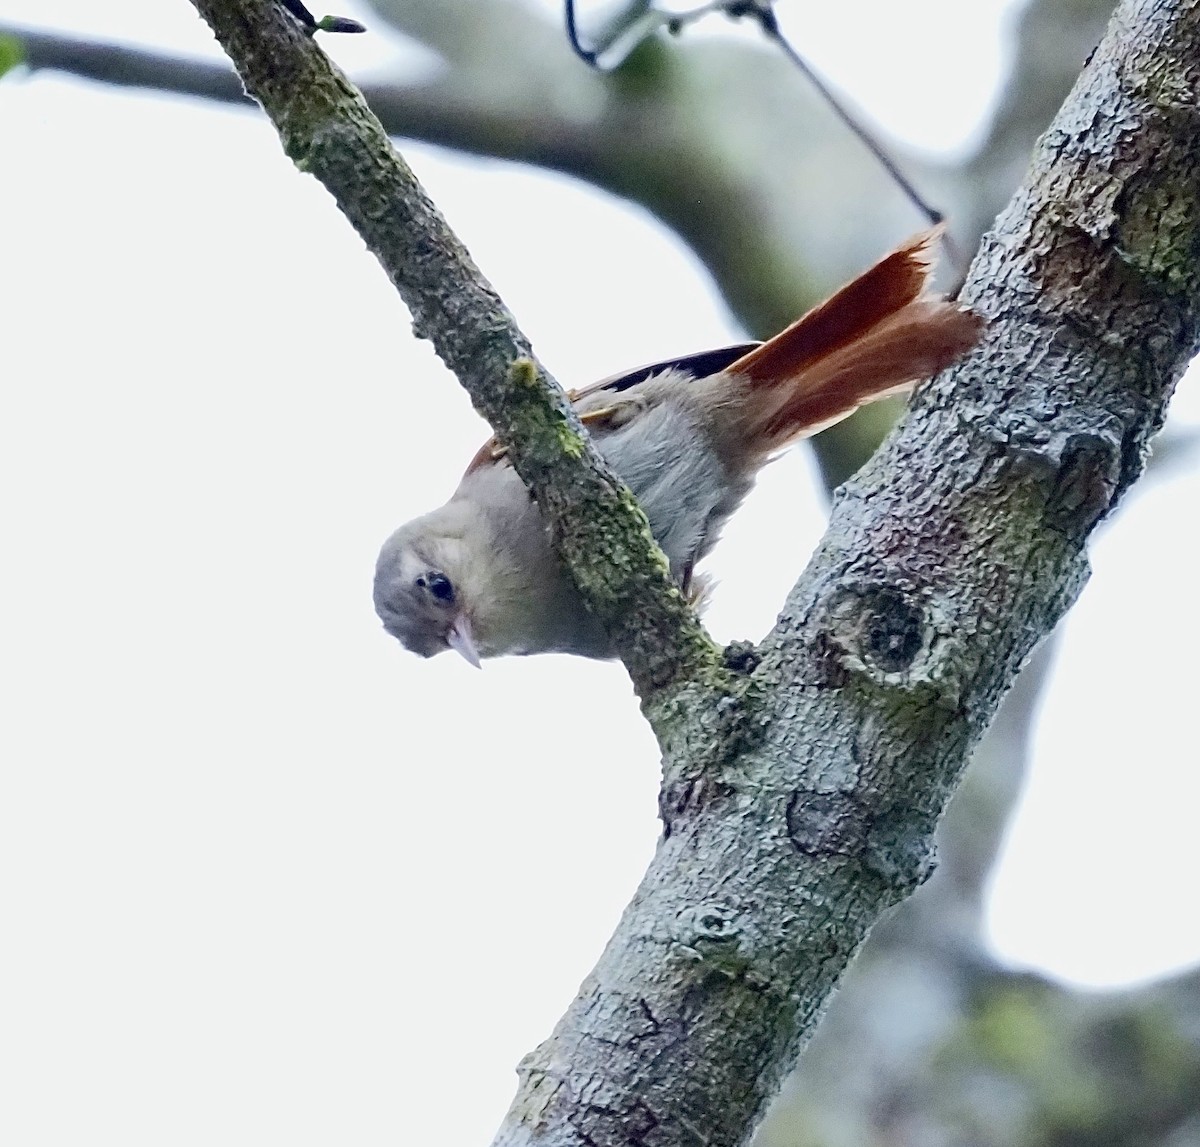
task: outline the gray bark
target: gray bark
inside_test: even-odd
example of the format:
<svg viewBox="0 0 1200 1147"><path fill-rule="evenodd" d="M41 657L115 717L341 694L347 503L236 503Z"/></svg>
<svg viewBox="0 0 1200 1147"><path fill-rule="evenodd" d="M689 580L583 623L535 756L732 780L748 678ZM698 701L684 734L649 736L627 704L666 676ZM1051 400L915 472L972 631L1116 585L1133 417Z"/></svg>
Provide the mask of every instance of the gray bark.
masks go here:
<svg viewBox="0 0 1200 1147"><path fill-rule="evenodd" d="M1200 0L1128 0L1037 153L1028 179L983 245L963 294L992 324L978 355L925 388L877 458L838 498L828 534L762 648L732 650L722 671L674 608L653 564L604 566L578 547L590 528L577 517L580 498L551 496L561 482L586 484L595 458L558 464L577 450L576 428L552 393L528 399L521 339L491 305L439 315L453 300L443 282L413 310L502 433L563 538L565 560L602 612L636 601L667 619L654 633L655 653L628 637L631 667L664 752L663 837L652 865L598 965L550 1039L523 1061L519 1093L497 1143L742 1143L813 1029L832 990L871 925L929 872L932 831L970 753L1022 663L1074 599L1086 576L1086 537L1136 477L1173 385L1198 345L1200 170L1195 143L1200 62ZM334 192L399 285L432 250L418 235L391 242L389 229L417 223L388 213L398 186L378 133L343 80L326 89L314 48L275 17L229 0L195 0L280 128L290 155L323 178L353 177ZM637 552L645 531L618 491L609 552ZM523 399L517 416L504 409L515 393Z"/></svg>
<svg viewBox="0 0 1200 1147"><path fill-rule="evenodd" d="M921 391L908 417L836 502L829 532L765 644L740 705L713 731L709 714L694 712L695 741L724 737L727 751L698 769L688 743L665 745L664 838L648 875L603 958L555 1033L523 1066L521 1090L500 1143L739 1143L810 1032L838 978L872 923L928 873L932 830L972 748L1023 661L1074 599L1086 576L1085 538L1138 473L1172 387L1197 347L1197 87L1200 82L1200 5L1141 2L1122 4L1103 44L1037 151L1030 176L982 247L964 296L992 321L989 336L976 358Z"/></svg>

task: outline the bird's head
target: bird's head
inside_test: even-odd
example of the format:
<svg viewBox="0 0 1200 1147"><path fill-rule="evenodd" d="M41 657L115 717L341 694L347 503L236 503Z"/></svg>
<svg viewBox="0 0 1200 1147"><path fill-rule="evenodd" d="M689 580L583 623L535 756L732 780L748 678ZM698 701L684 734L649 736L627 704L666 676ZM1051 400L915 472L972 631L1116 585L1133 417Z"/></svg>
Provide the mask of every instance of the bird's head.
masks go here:
<svg viewBox="0 0 1200 1147"><path fill-rule="evenodd" d="M451 648L476 667L480 666L481 651L472 616L472 590L478 577L474 571L484 557L475 553L470 532L447 507L402 526L384 543L377 563L374 584L374 605L385 629L411 651L428 658Z"/></svg>

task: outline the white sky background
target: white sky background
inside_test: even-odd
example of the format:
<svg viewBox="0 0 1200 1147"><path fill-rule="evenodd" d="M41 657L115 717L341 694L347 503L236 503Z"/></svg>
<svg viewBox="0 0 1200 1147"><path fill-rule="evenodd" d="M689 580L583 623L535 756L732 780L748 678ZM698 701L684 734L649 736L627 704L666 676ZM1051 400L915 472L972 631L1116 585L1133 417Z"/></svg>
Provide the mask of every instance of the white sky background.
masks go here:
<svg viewBox="0 0 1200 1147"><path fill-rule="evenodd" d="M40 77L0 84L4 413L0 425L5 546L0 744L0 1142L17 1146L115 1140L128 1144L485 1142L513 1095L515 1062L546 1034L592 964L649 859L655 840L656 753L620 666L553 658L492 662L479 674L452 656L421 663L381 632L370 604L375 549L393 526L445 498L486 431L409 322L387 281L319 187L296 173L256 115ZM1194 466L1138 491L1093 548L1095 577L1069 621L1043 712L1034 771L992 899L993 940L1006 957L1087 985L1132 982L1197 959L1193 664L1200 637L1189 579L1200 474ZM577 385L627 365L740 337L694 260L642 213L566 181L408 146L406 155L561 379ZM804 6L788 24L812 59L889 126L928 146L958 145L982 112L1000 70L999 3L879 3ZM773 467L712 564L723 584L709 622L719 638L762 634L820 532L822 513L803 451ZM0 0L0 19L133 39L198 54L216 49L186 1ZM768 552L763 540L779 500L808 506L793 537ZM385 58L377 38L325 38L342 62ZM1195 386L1184 383L1174 413L1179 425L1200 423ZM914 70L934 26L949 46L935 67ZM856 29L880 31L877 57Z"/></svg>

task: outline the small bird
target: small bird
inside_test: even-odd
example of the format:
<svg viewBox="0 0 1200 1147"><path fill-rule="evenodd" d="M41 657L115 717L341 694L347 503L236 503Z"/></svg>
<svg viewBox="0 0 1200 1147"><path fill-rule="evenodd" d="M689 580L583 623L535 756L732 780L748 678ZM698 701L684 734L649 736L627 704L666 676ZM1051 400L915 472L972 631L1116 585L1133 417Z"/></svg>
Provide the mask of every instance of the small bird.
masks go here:
<svg viewBox="0 0 1200 1147"><path fill-rule="evenodd" d="M600 382L572 395L573 405L605 459L636 495L679 586L688 592L695 564L714 546L723 525L749 492L759 470L788 444L836 423L865 403L902 391L948 367L977 343L983 324L975 314L928 290L937 228L918 235L764 344L747 343L647 366ZM599 659L614 656L604 628L585 606L556 553L535 501L493 439L476 456L449 502L399 528L383 545L376 568L373 602L385 629L410 650L427 657L452 648L478 668L481 658L558 651Z"/></svg>

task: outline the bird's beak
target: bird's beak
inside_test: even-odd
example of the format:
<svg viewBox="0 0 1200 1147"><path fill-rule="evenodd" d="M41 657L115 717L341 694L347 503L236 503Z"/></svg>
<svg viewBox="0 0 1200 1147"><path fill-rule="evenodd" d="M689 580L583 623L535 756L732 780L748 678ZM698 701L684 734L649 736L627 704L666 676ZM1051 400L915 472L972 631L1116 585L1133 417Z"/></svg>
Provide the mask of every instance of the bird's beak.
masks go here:
<svg viewBox="0 0 1200 1147"><path fill-rule="evenodd" d="M447 634L447 642L450 647L457 652L475 668L481 668L481 659L475 644L469 619L466 614L458 614Z"/></svg>

